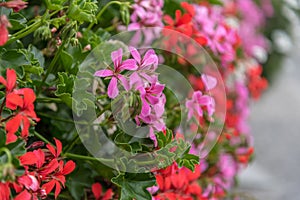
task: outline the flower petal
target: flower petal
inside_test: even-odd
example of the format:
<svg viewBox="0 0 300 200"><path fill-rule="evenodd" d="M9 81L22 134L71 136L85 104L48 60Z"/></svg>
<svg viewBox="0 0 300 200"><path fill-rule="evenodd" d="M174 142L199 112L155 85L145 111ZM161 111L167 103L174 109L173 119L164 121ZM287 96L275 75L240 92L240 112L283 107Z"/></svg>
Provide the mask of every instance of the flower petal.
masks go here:
<svg viewBox="0 0 300 200"><path fill-rule="evenodd" d="M119 75L117 76L118 78L121 82L126 91L128 91L130 88L128 80L122 75Z"/></svg>
<svg viewBox="0 0 300 200"><path fill-rule="evenodd" d="M92 192L95 198L95 199L99 199L101 197L102 193L102 187L100 183L94 183L92 186Z"/></svg>
<svg viewBox="0 0 300 200"><path fill-rule="evenodd" d="M201 78L204 84L207 91L212 89L216 87L217 83L217 79L216 78L209 75L203 74L202 73Z"/></svg>
<svg viewBox="0 0 300 200"><path fill-rule="evenodd" d="M119 70L120 72L124 70L132 70L130 71L135 70L139 67L136 65L136 61L133 59L128 59L126 60L120 65Z"/></svg>
<svg viewBox="0 0 300 200"><path fill-rule="evenodd" d="M24 191L17 195L14 199L15 200L31 200L32 196L27 190L24 190Z"/></svg>
<svg viewBox="0 0 300 200"><path fill-rule="evenodd" d="M63 170L62 173L64 175L70 174L75 168L76 166L75 162L71 161L68 161L65 165Z"/></svg>
<svg viewBox="0 0 300 200"><path fill-rule="evenodd" d="M100 70L95 72L94 76L102 77L106 77L113 76L113 71L112 70L104 69L105 70Z"/></svg>
<svg viewBox="0 0 300 200"><path fill-rule="evenodd" d="M122 63L122 59L123 51L121 47L119 50L118 48L118 50L111 53L111 58L114 64L114 67L117 71L117 69L120 65Z"/></svg>
<svg viewBox="0 0 300 200"><path fill-rule="evenodd" d="M62 145L61 141L57 140L59 139L54 138L56 145L56 156L57 158L60 154L62 150Z"/></svg>
<svg viewBox="0 0 300 200"><path fill-rule="evenodd" d="M12 110L16 110L18 106L19 107L23 107L23 99L20 95L13 93L9 93L8 95L7 93L6 100L6 107Z"/></svg>
<svg viewBox="0 0 300 200"><path fill-rule="evenodd" d="M139 65L141 62L141 58L140 54L137 50L137 49L133 47L129 47L130 52L132 56L137 62Z"/></svg>
<svg viewBox="0 0 300 200"><path fill-rule="evenodd" d="M15 70L11 69L7 69L6 73L7 77L7 85L6 85L8 92L12 91L15 87L16 83L16 79L17 79Z"/></svg>
<svg viewBox="0 0 300 200"><path fill-rule="evenodd" d="M118 95L119 91L117 86L117 82L118 82L116 77L113 77L110 82L108 88L108 96L113 99L114 98Z"/></svg>

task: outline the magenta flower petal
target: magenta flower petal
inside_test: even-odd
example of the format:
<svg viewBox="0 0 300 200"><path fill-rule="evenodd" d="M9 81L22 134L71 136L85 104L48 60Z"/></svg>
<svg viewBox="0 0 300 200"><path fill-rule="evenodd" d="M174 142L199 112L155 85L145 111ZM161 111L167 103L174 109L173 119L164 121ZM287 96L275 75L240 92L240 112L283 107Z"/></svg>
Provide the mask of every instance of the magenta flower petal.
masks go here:
<svg viewBox="0 0 300 200"><path fill-rule="evenodd" d="M133 57L137 62L139 65L141 62L141 57L139 53L136 48L132 47L129 47L129 49L131 53L131 54Z"/></svg>
<svg viewBox="0 0 300 200"><path fill-rule="evenodd" d="M114 64L115 69L116 69L120 66L122 62L122 58L123 52L122 48L118 49L118 50L111 53L111 58Z"/></svg>
<svg viewBox="0 0 300 200"><path fill-rule="evenodd" d="M155 96L151 95L147 95L146 98L150 103L152 105L154 105L158 103L159 102L159 98Z"/></svg>
<svg viewBox="0 0 300 200"><path fill-rule="evenodd" d="M106 70L100 70L95 72L94 76L103 77L113 76L113 71L105 69Z"/></svg>
<svg viewBox="0 0 300 200"><path fill-rule="evenodd" d="M155 84L155 87L152 88L152 93L157 94L161 94L165 87L164 85L160 84Z"/></svg>
<svg viewBox="0 0 300 200"><path fill-rule="evenodd" d="M204 94L201 98L197 99L197 103L200 105L205 105L203 106L210 104L211 104L212 100L213 99L209 96L205 95Z"/></svg>
<svg viewBox="0 0 300 200"><path fill-rule="evenodd" d="M216 87L217 83L217 79L209 75L203 74L202 74L201 78L204 84L207 91L212 89Z"/></svg>
<svg viewBox="0 0 300 200"><path fill-rule="evenodd" d="M134 85L135 88L137 88L143 87L143 82L138 73L137 72L133 72L131 76L130 74L130 87L131 89Z"/></svg>
<svg viewBox="0 0 300 200"><path fill-rule="evenodd" d="M108 95L110 98L114 98L118 95L119 91L117 86L117 82L118 82L116 77L112 77L112 78L109 84L108 89Z"/></svg>
<svg viewBox="0 0 300 200"><path fill-rule="evenodd" d="M125 60L119 67L120 72L121 71L126 70L135 70L139 67L136 65L136 61L133 59L129 59Z"/></svg>
<svg viewBox="0 0 300 200"><path fill-rule="evenodd" d="M151 50L148 50L144 56L143 63L143 67L149 66L152 65L157 65L158 63L158 58L153 49L149 49Z"/></svg>
<svg viewBox="0 0 300 200"><path fill-rule="evenodd" d="M150 114L151 110L150 106L147 101L143 98L141 98L142 102L142 106L141 113L143 116L148 116Z"/></svg>
<svg viewBox="0 0 300 200"><path fill-rule="evenodd" d="M117 77L121 82L126 91L128 91L130 89L128 80L122 75L118 75Z"/></svg>

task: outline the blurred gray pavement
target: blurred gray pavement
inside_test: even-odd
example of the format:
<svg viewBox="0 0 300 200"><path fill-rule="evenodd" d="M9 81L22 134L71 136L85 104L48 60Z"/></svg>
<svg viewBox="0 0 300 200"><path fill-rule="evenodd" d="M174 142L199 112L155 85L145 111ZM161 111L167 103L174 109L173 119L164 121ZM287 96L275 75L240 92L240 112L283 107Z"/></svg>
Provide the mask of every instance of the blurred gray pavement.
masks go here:
<svg viewBox="0 0 300 200"><path fill-rule="evenodd" d="M295 37L294 46L283 64L281 72L277 75L277 79L273 83L268 90L258 102L255 102L251 104L252 111L250 119L251 128L255 139L256 157L255 161L240 175L240 190L244 191L248 194L259 200L300 200L300 32L299 28L295 28Z"/></svg>

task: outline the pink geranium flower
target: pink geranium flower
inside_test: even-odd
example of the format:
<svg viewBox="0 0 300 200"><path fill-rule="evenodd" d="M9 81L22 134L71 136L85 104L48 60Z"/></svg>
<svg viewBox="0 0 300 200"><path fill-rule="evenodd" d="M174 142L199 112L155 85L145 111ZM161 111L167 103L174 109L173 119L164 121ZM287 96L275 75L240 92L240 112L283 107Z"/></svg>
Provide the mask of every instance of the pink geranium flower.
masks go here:
<svg viewBox="0 0 300 200"><path fill-rule="evenodd" d="M215 102L213 98L207 95L203 95L201 91L195 91L193 95L191 100L187 100L186 102L186 106L188 110L188 120L189 120L194 116L198 117L202 117L203 115L203 108L205 105L209 116L211 117L213 114L215 110Z"/></svg>
<svg viewBox="0 0 300 200"><path fill-rule="evenodd" d="M133 59L128 59L124 61L122 61L122 60L123 51L121 47L120 49L111 53L111 57L114 64L114 69L106 69L97 71L94 75L94 76L103 77L111 77L111 80L108 86L108 95L110 98L114 98L119 94L118 85L117 87L118 79L122 83L125 89L128 90L129 88L128 82L126 78L120 73L124 71L125 70L136 70L138 67L135 60Z"/></svg>
<svg viewBox="0 0 300 200"><path fill-rule="evenodd" d="M132 56L135 60L137 63L138 67L137 71L133 73L130 77L130 86L136 85L136 87L143 86L145 81L148 82L154 82L157 77L154 72L157 68L158 64L158 58L153 49L148 50L145 54L143 58L141 56L137 49L133 47L129 47Z"/></svg>
<svg viewBox="0 0 300 200"><path fill-rule="evenodd" d="M162 95L162 91L164 90L164 85L161 84L157 82L153 82L155 83L150 84L150 86L146 87L147 88L141 87L137 89L140 91L140 94L142 102L142 107L141 114L144 116L146 116L150 114L151 110L150 105L155 105L159 103L159 99L160 99Z"/></svg>

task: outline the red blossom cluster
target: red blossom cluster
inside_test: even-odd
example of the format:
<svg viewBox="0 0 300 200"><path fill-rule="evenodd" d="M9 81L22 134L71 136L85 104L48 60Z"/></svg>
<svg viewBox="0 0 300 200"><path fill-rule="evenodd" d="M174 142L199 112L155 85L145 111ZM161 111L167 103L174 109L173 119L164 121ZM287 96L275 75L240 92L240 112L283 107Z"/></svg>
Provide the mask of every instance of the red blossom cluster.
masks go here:
<svg viewBox="0 0 300 200"><path fill-rule="evenodd" d="M44 198L55 188L55 199L61 191L61 188L65 186L66 181L65 176L71 173L75 168L75 164L72 160L65 163L60 156L62 149L62 143L58 140L54 138L56 144L56 148L49 144L46 145L47 149L38 149L31 152L27 152L19 158L21 165L23 165L25 169L25 174L17 179L17 183L14 185L17 193L19 193L16 199L19 200L25 200L38 199L38 197Z"/></svg>
<svg viewBox="0 0 300 200"><path fill-rule="evenodd" d="M261 65L256 66L258 67L254 67L250 69L249 68L248 75L249 78L248 83L248 88L250 92L250 94L254 99L258 99L261 95L261 94L268 86L268 82L265 78L261 77L263 69Z"/></svg>
<svg viewBox="0 0 300 200"><path fill-rule="evenodd" d="M195 196L196 198L205 200L202 197L202 189L198 181L198 180L201 175L201 169L200 165L195 166L195 170L194 172L184 167L179 169L176 163L175 163L170 166L164 169L157 171L156 175L156 179L159 189L159 193L152 196L156 200L193 200Z"/></svg>
<svg viewBox="0 0 300 200"><path fill-rule="evenodd" d="M49 144L46 145L46 149L39 148L45 145L43 142L36 142L30 145L27 149L34 149L36 150L26 152L25 154L19 157L20 165L25 168L25 173L21 176L15 177L13 164L10 166L7 174L13 177L0 185L0 200L10 200L11 190L12 188L17 195L14 200L30 200L45 199L50 192L55 188L55 199L59 194L66 181L65 176L72 172L75 168L75 164L72 160L65 163L60 155L62 151L62 144L59 140L54 138L57 147L55 147ZM39 121L34 109L34 102L36 98L33 89L27 88L17 89L17 76L15 70L11 69L7 69L6 74L6 79L0 75L0 81L5 91L5 98L2 103L0 109L0 121L7 133L6 138L6 144L12 143L16 142L18 138L16 134L20 128L21 131L20 137L26 141L29 135L29 129L32 124ZM3 117L1 112L5 109L11 112L8 116Z"/></svg>
<svg viewBox="0 0 300 200"><path fill-rule="evenodd" d="M3 101L2 106L0 111L1 113L5 103L6 108L11 110L12 114L4 119L0 115L1 123L5 123L5 127L7 134L6 144L14 142L17 140L16 132L21 128L21 133L20 135L25 141L29 134L29 129L32 124L39 121L39 119L36 115L34 108L34 102L36 98L35 94L33 90L29 88L16 89L16 82L17 78L16 73L13 69L7 69L6 74L6 79L0 75L0 83L5 86L6 91L5 96L5 101Z"/></svg>
<svg viewBox="0 0 300 200"><path fill-rule="evenodd" d="M186 2L182 2L181 5L185 12L186 13L182 13L180 10L176 10L175 15L175 19L172 19L172 17L168 15L164 15L164 20L167 25L163 28L169 29L180 32L180 33L184 34L190 38L194 39L196 41L201 45L205 45L207 44L207 40L205 36L198 30L197 29L195 25L192 21L195 15L195 11L194 7ZM173 35L175 36L171 38L172 44L178 44L178 35ZM167 30L163 30L165 31L164 33L165 35L169 35Z"/></svg>
<svg viewBox="0 0 300 200"><path fill-rule="evenodd" d="M66 181L65 176L71 173L75 168L75 164L72 160L65 163L60 156L62 148L62 143L58 140L54 138L56 144L56 148L49 144L46 145L47 149L43 149L39 148L33 151L28 152L21 156L19 158L21 164L25 169L25 173L21 176L16 178L14 182L8 182L0 184L1 200L10 200L10 190L13 188L17 195L14 199L17 200L32 200L45 199L50 192L55 188L55 199L61 191L61 188L65 186ZM38 142L38 146L40 146L40 142Z"/></svg>

